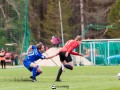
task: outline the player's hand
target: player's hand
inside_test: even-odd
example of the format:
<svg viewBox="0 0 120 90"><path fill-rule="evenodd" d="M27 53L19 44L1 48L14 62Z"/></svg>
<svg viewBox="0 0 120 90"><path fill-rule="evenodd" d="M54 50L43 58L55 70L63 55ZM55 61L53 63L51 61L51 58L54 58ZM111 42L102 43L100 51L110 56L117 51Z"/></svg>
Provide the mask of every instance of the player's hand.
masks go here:
<svg viewBox="0 0 120 90"><path fill-rule="evenodd" d="M84 54L80 54L80 56L84 57Z"/></svg>
<svg viewBox="0 0 120 90"><path fill-rule="evenodd" d="M69 53L67 51L65 55L67 57Z"/></svg>
<svg viewBox="0 0 120 90"><path fill-rule="evenodd" d="M28 54L24 52L23 51L22 56L26 56Z"/></svg>

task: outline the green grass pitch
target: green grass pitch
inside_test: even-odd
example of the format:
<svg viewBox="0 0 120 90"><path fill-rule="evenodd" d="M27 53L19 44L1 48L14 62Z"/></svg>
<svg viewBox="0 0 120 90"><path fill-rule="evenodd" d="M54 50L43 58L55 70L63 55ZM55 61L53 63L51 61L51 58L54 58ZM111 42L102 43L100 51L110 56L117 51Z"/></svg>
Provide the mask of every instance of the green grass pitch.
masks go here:
<svg viewBox="0 0 120 90"><path fill-rule="evenodd" d="M31 82L31 79L29 78L31 74L26 68L14 68L4 69L0 69L0 90L52 90L51 88L54 83L56 87L56 90L120 90L120 80L117 79L117 75L120 71L120 66L81 66L79 67L74 67L74 69L73 71L67 70L62 74L61 78L63 82L55 82L56 75L58 71L59 67L42 67L43 69L43 73L39 76L37 78L38 81L36 82Z"/></svg>

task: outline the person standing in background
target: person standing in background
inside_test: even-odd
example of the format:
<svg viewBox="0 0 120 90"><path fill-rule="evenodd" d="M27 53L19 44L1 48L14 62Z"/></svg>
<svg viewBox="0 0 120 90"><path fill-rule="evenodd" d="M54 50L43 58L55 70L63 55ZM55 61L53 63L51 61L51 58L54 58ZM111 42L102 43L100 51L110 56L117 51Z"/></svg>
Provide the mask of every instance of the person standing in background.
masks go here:
<svg viewBox="0 0 120 90"><path fill-rule="evenodd" d="M61 44L60 38L57 36L52 36L52 39L50 40L53 45L53 47L57 47L58 49L60 42Z"/></svg>
<svg viewBox="0 0 120 90"><path fill-rule="evenodd" d="M55 36L52 36L52 39L50 40L54 48L55 46Z"/></svg>
<svg viewBox="0 0 120 90"><path fill-rule="evenodd" d="M3 66L5 70L6 68L5 55L6 53L4 49L3 48L0 52L0 57L2 69L3 69Z"/></svg>
<svg viewBox="0 0 120 90"><path fill-rule="evenodd" d="M60 38L57 36L55 36L55 45L58 49L60 42L61 44Z"/></svg>

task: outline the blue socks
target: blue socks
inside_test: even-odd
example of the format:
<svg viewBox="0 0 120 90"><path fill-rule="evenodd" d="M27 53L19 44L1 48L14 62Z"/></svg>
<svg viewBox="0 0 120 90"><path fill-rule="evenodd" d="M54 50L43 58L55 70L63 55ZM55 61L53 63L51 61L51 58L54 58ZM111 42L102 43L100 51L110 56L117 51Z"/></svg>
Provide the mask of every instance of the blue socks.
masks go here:
<svg viewBox="0 0 120 90"><path fill-rule="evenodd" d="M36 75L38 75L37 70L37 68L40 66L37 66L33 68L32 73L33 75L31 76L35 79L36 79ZM39 74L40 74L40 73L39 72Z"/></svg>
<svg viewBox="0 0 120 90"><path fill-rule="evenodd" d="M40 72L37 72L36 75L37 76L41 74Z"/></svg>

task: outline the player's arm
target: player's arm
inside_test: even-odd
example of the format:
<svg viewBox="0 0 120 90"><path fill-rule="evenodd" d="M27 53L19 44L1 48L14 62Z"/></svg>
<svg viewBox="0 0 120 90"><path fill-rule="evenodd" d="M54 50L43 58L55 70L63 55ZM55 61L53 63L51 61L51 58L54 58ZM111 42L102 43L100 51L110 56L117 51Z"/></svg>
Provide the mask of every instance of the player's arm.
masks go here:
<svg viewBox="0 0 120 90"><path fill-rule="evenodd" d="M62 50L61 49L59 50L54 54L50 56L46 57L46 59L50 59L58 55L60 54L58 53Z"/></svg>
<svg viewBox="0 0 120 90"><path fill-rule="evenodd" d="M65 55L67 57L70 52L77 46L75 42L74 44L70 46Z"/></svg>
<svg viewBox="0 0 120 90"><path fill-rule="evenodd" d="M85 55L75 52L70 52L70 54L74 55L83 56Z"/></svg>
<svg viewBox="0 0 120 90"><path fill-rule="evenodd" d="M32 51L32 45L30 45L27 51L27 54L30 54L28 53Z"/></svg>
<svg viewBox="0 0 120 90"><path fill-rule="evenodd" d="M47 56L46 59L50 59L58 55L59 54L55 54L51 56Z"/></svg>
<svg viewBox="0 0 120 90"><path fill-rule="evenodd" d="M28 48L26 53L23 53L23 56L28 55L28 53L32 51L32 45L30 45L29 48Z"/></svg>
<svg viewBox="0 0 120 90"><path fill-rule="evenodd" d="M50 59L58 55L59 54L59 50L58 52L50 56L47 56L46 59Z"/></svg>

